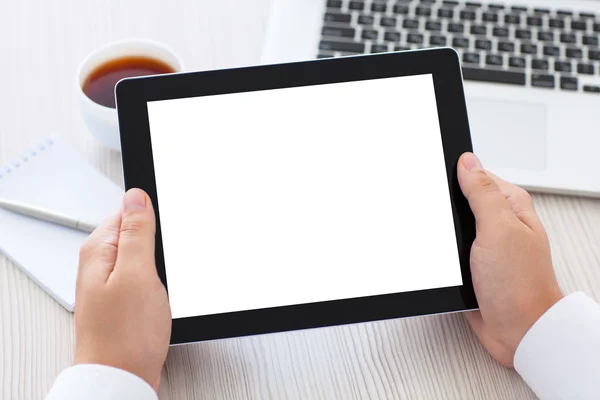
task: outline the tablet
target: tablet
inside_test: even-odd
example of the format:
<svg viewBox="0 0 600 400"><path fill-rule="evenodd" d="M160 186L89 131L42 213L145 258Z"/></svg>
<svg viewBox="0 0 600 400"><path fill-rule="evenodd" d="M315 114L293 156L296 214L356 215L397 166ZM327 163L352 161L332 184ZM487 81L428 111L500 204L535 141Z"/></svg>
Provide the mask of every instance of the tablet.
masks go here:
<svg viewBox="0 0 600 400"><path fill-rule="evenodd" d="M126 189L139 187L150 195L157 216L156 266L168 292L173 320L171 344L473 309L477 307L470 274L469 255L475 235L474 218L457 184L456 165L461 154L472 149L458 56L452 49L437 49L159 76L121 80L116 89Z"/></svg>

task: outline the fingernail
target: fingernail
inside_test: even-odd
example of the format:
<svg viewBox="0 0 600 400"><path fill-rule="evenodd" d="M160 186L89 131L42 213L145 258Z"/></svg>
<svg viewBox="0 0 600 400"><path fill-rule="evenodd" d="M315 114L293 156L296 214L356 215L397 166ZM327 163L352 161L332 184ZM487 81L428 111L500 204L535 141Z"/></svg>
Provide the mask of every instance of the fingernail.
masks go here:
<svg viewBox="0 0 600 400"><path fill-rule="evenodd" d="M472 153L465 153L462 158L462 161L465 168L469 171L479 170L483 170L483 167L480 161L477 156L476 156Z"/></svg>
<svg viewBox="0 0 600 400"><path fill-rule="evenodd" d="M144 193L140 190L136 189L132 189L127 191L124 197L123 202L123 214L125 214L145 209L146 207L146 197Z"/></svg>

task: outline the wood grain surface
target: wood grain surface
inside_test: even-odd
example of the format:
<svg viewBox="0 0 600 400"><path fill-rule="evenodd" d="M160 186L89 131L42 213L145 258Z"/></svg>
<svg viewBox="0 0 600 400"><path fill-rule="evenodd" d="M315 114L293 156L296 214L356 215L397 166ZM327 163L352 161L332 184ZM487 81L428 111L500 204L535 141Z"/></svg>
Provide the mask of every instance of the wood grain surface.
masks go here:
<svg viewBox="0 0 600 400"><path fill-rule="evenodd" d="M460 314L452 314L217 341L171 348L163 373L160 399L529 399L535 397L516 373L495 363L481 347ZM84 155L90 162L116 182L122 184L120 156L99 146L84 127L77 105L75 71L83 57L98 46L112 40L131 37L148 37L168 44L183 57L187 69L198 70L252 64L259 60L269 9L269 0L3 0L0 6L0 166L37 141L53 131ZM42 399L61 370L70 365L73 355L73 317L41 290L10 262L0 255L0 399ZM600 300L600 200L548 195L535 195L536 206L549 232L558 277L565 292L582 290Z"/></svg>

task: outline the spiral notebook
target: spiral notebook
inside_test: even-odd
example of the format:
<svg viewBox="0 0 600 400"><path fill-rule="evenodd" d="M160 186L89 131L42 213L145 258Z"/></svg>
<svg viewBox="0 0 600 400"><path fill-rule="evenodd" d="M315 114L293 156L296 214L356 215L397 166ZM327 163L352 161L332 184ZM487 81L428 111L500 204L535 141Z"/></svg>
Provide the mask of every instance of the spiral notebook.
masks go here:
<svg viewBox="0 0 600 400"><path fill-rule="evenodd" d="M109 180L85 161L72 149L56 138L48 138L6 167L0 167L0 198L17 201L94 222L100 223L109 215L119 209L123 190ZM0 251L10 259L44 290L69 311L73 311L75 302L75 285L77 272L79 249L88 235L82 232L6 211L0 208Z"/></svg>

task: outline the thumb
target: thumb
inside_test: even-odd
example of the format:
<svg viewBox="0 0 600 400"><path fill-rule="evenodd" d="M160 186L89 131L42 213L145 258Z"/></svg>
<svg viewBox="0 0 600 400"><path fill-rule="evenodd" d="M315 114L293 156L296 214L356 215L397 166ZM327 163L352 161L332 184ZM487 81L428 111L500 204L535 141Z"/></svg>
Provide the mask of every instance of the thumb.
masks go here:
<svg viewBox="0 0 600 400"><path fill-rule="evenodd" d="M145 192L139 189L131 189L124 196L121 212L121 221L118 247L117 264L116 269L125 269L150 266L154 266L155 254L154 255L155 243L155 218L151 200Z"/></svg>
<svg viewBox="0 0 600 400"><path fill-rule="evenodd" d="M510 206L508 202L498 186L490 176L488 176L478 158L472 153L464 153L459 160L458 165L458 180L462 191L469 203L478 224L483 224L494 223L500 217L512 214Z"/></svg>
<svg viewBox="0 0 600 400"><path fill-rule="evenodd" d="M118 214L110 217L90 235L80 249L79 264L77 279L78 281L90 279L102 279L102 281L106 281L113 270L117 259L117 248L122 215Z"/></svg>

